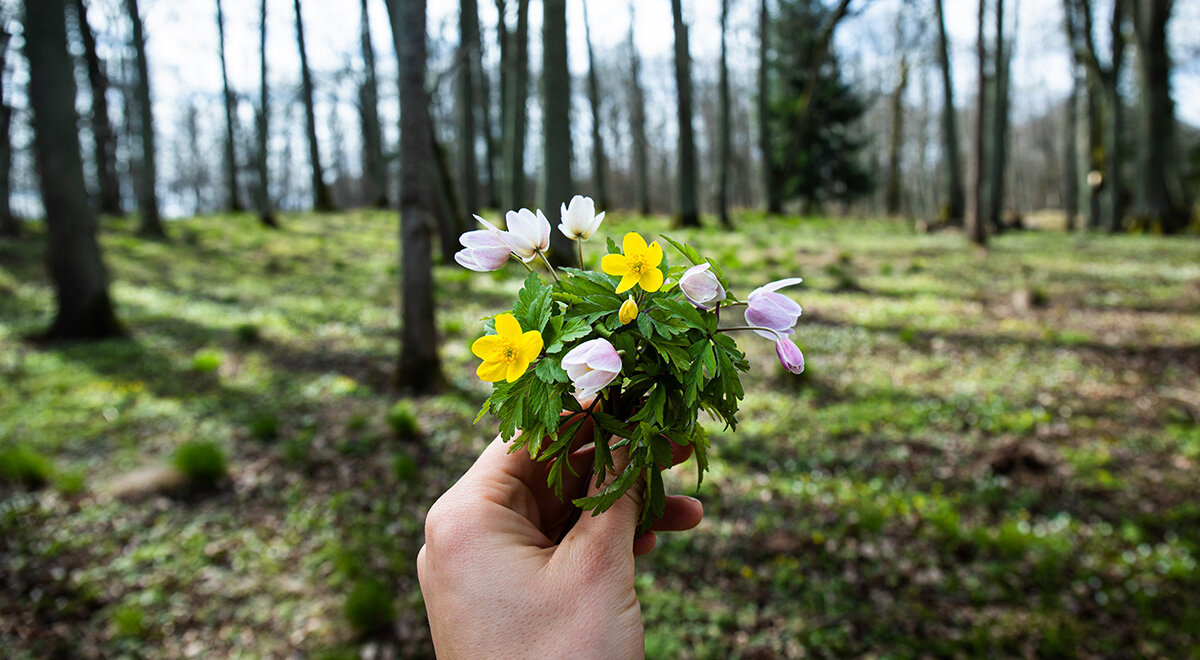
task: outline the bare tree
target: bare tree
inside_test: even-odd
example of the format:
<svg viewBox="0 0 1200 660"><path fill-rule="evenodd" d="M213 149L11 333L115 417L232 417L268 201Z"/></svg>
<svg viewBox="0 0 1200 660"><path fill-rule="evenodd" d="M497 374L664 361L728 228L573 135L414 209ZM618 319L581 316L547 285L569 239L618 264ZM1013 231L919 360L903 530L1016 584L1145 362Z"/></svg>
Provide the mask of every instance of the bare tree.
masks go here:
<svg viewBox="0 0 1200 660"><path fill-rule="evenodd" d="M1011 63L1012 43L1005 35L1005 0L996 0L994 43L992 55L991 113L989 127L990 143L987 150L987 154L986 217L990 229L997 233L1003 230L1002 214L1005 202L1005 177L1007 158L1009 127L1009 80Z"/></svg>
<svg viewBox="0 0 1200 660"><path fill-rule="evenodd" d="M688 45L688 27L683 19L681 0L672 0L674 28L674 65L677 94L678 143L677 222L682 227L700 227L697 192L697 170L692 101L691 66Z"/></svg>
<svg viewBox="0 0 1200 660"><path fill-rule="evenodd" d="M906 7L902 4L897 9L895 32L895 49L898 57L897 68L897 80L890 97L890 130L887 160L888 164L885 188L885 212L891 216L898 216L901 212L901 179L900 154L903 146L904 130L904 95L908 86L910 66L908 56L909 45L904 22Z"/></svg>
<svg viewBox="0 0 1200 660"><path fill-rule="evenodd" d="M937 55L942 79L943 103L941 117L943 161L947 190L947 205L944 213L945 219L952 222L961 220L964 214L965 198L957 125L956 110L954 100L949 46L944 17L943 0L935 0L939 34Z"/></svg>
<svg viewBox="0 0 1200 660"><path fill-rule="evenodd" d="M1175 233L1183 230L1189 221L1187 205L1175 166L1173 151L1176 119L1170 92L1171 65L1167 43L1167 27L1175 0L1142 0L1132 5L1142 85L1140 121L1139 181L1137 198L1140 214L1158 223L1164 233Z"/></svg>
<svg viewBox="0 0 1200 660"><path fill-rule="evenodd" d="M640 58L634 38L634 27L636 23L634 12L634 2L629 0L630 25L628 39L628 47L630 55L630 81L629 85L630 103L630 132L633 145L633 160L637 209L643 215L650 214L648 149L646 133L645 98L640 79Z"/></svg>
<svg viewBox="0 0 1200 660"><path fill-rule="evenodd" d="M230 85L226 62L224 20L222 0L216 0L216 17L218 32L218 45L222 76L224 108L226 127L223 164L226 190L226 210L230 212L241 212L243 208L238 188L238 171L236 157L235 119L237 99Z"/></svg>
<svg viewBox="0 0 1200 660"><path fill-rule="evenodd" d="M367 0L361 0L360 37L361 52L364 64L364 78L359 88L359 108L363 141L362 149L365 198L368 203L377 208L385 208L389 207L387 175L387 163L384 155L383 140L378 110L378 88L374 49L371 41L368 5Z"/></svg>
<svg viewBox="0 0 1200 660"><path fill-rule="evenodd" d="M34 146L39 166L41 190L49 238L48 262L56 294L57 310L53 323L43 336L47 339L91 339L119 335L123 331L114 313L108 291L107 273L96 237L96 220L88 200L76 126L78 119L74 103L76 88L66 37L65 0L25 0L25 52L30 68L29 102L33 110Z"/></svg>
<svg viewBox="0 0 1200 660"><path fill-rule="evenodd" d="M718 145L716 162L718 195L717 194L718 217L723 228L732 229L732 223L729 213L729 169L732 156L732 141L731 108L727 42L729 0L722 0L720 20L720 53L718 91L719 100Z"/></svg>
<svg viewBox="0 0 1200 660"><path fill-rule="evenodd" d="M12 212L10 200L13 148L11 133L13 110L9 100L4 93L4 74L7 69L7 60L12 37L9 29L7 16L0 13L0 236L17 237L20 233L21 227L19 222Z"/></svg>
<svg viewBox="0 0 1200 660"><path fill-rule="evenodd" d="M97 52L95 37L87 16L87 7L84 0L74 0L74 8L76 12L91 92L92 111L89 122L93 138L93 155L98 183L98 206L101 214L122 215L122 210L117 165L117 148L116 137L109 114L107 99L108 79L104 69L104 63Z"/></svg>
<svg viewBox="0 0 1200 660"><path fill-rule="evenodd" d="M270 195L268 161L269 157L268 147L269 129L269 96L267 48L267 0L260 0L260 24L259 39L260 61L260 92L259 105L256 115L257 130L256 141L256 168L258 176L258 183L256 189L256 203L260 220L264 226L275 228L279 226Z"/></svg>
<svg viewBox="0 0 1200 660"><path fill-rule="evenodd" d="M459 122L458 148L459 181L461 188L460 196L467 209L475 210L479 208L478 164L476 150L476 70L473 64L478 47L478 13L475 0L460 0L459 26L460 36L457 70L458 76L457 88L458 98L457 107Z"/></svg>
<svg viewBox="0 0 1200 660"><path fill-rule="evenodd" d="M770 21L767 0L761 0L759 18L759 53L757 109L758 115L759 141L762 157L765 190L767 202L767 213L778 214L782 213L782 192L776 158L773 152L773 140L771 132L769 105L771 96L770 59Z"/></svg>
<svg viewBox="0 0 1200 660"><path fill-rule="evenodd" d="M986 246L988 237L985 216L984 186L985 182L985 126L987 103L987 66L985 30L986 0L979 0L978 5L976 50L978 82L976 116L972 154L971 183L969 190L969 205L967 217L967 233L970 240L981 246Z"/></svg>
<svg viewBox="0 0 1200 660"><path fill-rule="evenodd" d="M399 49L401 124L400 150L401 172L400 216L401 266L401 343L396 380L398 388L413 394L428 394L442 387L444 381L438 356L432 268L433 195L427 166L433 156L430 152L429 98L425 86L426 64L426 0L386 0L393 30L402 30L393 37Z"/></svg>
<svg viewBox="0 0 1200 660"><path fill-rule="evenodd" d="M529 78L528 47L529 15L529 0L517 0L516 29L508 35L507 55L509 59L503 69L507 77L504 87L503 156L506 184L503 197L503 206L514 209L526 205L525 151Z"/></svg>
<svg viewBox="0 0 1200 660"><path fill-rule="evenodd" d="M601 130L601 99L595 58L592 45L590 27L587 11L587 2L584 0L583 5L585 29L585 38L588 60L588 92L592 123L592 162L593 176L599 209L609 209L609 199L607 181L607 162Z"/></svg>
<svg viewBox="0 0 1200 660"><path fill-rule="evenodd" d="M329 189L324 180L324 175L321 163L317 133L314 99L314 86L310 69L308 65L301 8L301 0L294 0L297 42L300 59L301 73L301 93L305 109L314 210L318 212L328 212L333 210L333 204Z"/></svg>
<svg viewBox="0 0 1200 660"><path fill-rule="evenodd" d="M136 0L124 0L131 25L133 46L135 53L137 77L134 93L137 111L135 120L140 130L141 151L136 185L140 223L139 232L144 235L159 238L166 236L160 217L157 195L157 173L154 120L151 99L149 70L142 18Z"/></svg>
<svg viewBox="0 0 1200 660"><path fill-rule="evenodd" d="M543 131L543 176L541 208L553 211L569 200L573 193L572 162L572 142L570 128L570 76L568 66L566 15L566 0L543 0L543 79L542 83ZM576 258L572 241L560 232L551 232L551 260L558 266L575 266Z"/></svg>

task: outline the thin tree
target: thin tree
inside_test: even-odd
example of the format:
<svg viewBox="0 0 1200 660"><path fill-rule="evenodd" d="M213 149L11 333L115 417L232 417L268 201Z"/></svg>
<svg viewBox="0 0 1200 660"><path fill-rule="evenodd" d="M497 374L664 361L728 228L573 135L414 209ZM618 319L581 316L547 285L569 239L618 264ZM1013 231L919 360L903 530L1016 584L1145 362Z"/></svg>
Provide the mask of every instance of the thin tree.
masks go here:
<svg viewBox="0 0 1200 660"><path fill-rule="evenodd" d="M649 173L646 122L645 95L640 82L640 58L635 41L635 25L634 2L630 0L629 6L630 22L628 37L628 47L630 55L630 131L633 147L636 204L640 214L646 215L650 214L649 191Z"/></svg>
<svg viewBox="0 0 1200 660"><path fill-rule="evenodd" d="M244 210L238 188L238 172L236 158L235 120L237 99L230 85L227 68L225 45L225 36L222 0L216 0L216 17L218 33L218 46L222 77L225 121L226 126L225 135L223 169L226 192L226 210L230 212L240 212Z"/></svg>
<svg viewBox="0 0 1200 660"><path fill-rule="evenodd" d="M935 0L938 28L938 41L937 56L942 79L943 105L941 110L942 144L944 172L947 200L943 216L949 222L960 223L964 216L965 198L957 124L957 118L952 81L950 53L943 8L943 0Z"/></svg>
<svg viewBox="0 0 1200 660"><path fill-rule="evenodd" d="M29 100L33 110L34 146L40 174L40 184L48 231L48 263L56 294L57 308L53 324L42 336L46 339L93 339L119 335L123 331L114 313L108 291L108 276L96 237L96 219L88 200L76 124L74 74L66 37L65 0L25 0L25 52L30 71Z"/></svg>
<svg viewBox="0 0 1200 660"><path fill-rule="evenodd" d="M359 107L363 138L363 162L365 197L368 203L377 208L387 208L389 204L386 160L384 154L382 133L378 109L378 87L374 49L371 41L368 5L367 0L361 1L360 35L361 52L364 64L364 79L359 89Z"/></svg>
<svg viewBox="0 0 1200 660"><path fill-rule="evenodd" d="M484 178L485 204L489 207L498 207L500 198L497 165L499 151L495 130L496 124L493 118L492 89L487 70L484 64L484 52L477 12L473 33L472 58L470 63L474 70L474 79L476 86L475 96L478 101L476 105L477 119L476 123L480 128L485 142L485 155L483 171Z"/></svg>
<svg viewBox="0 0 1200 660"><path fill-rule="evenodd" d="M476 108L475 96L476 90L473 46L478 45L478 12L475 0L460 0L459 25L458 77L457 84L457 107L459 123L458 147L459 182L461 187L460 197L467 209L474 211L479 208L478 164L476 150Z"/></svg>
<svg viewBox="0 0 1200 660"><path fill-rule="evenodd" d="M511 58L505 94L505 114L503 150L507 184L503 202L505 207L515 209L526 205L525 151L529 78L528 46L529 18L529 0L517 0L516 28L510 35L508 50Z"/></svg>
<svg viewBox="0 0 1200 660"><path fill-rule="evenodd" d="M994 42L992 53L991 115L989 125L990 142L986 152L988 182L986 186L986 219L990 230L996 233L1003 231L1002 214L1006 196L1005 177L1007 157L1009 126L1009 72L1011 64L1012 42L1005 37L1005 0L996 0Z"/></svg>
<svg viewBox="0 0 1200 660"><path fill-rule="evenodd" d="M688 42L688 27L683 20L681 0L672 0L674 31L674 65L677 94L678 144L677 224L684 227L700 227L696 182L697 172L692 103L692 91Z"/></svg>
<svg viewBox="0 0 1200 660"><path fill-rule="evenodd" d="M396 380L398 388L413 394L428 394L445 385L438 356L431 253L433 232L432 187L428 177L432 128L429 124L429 100L425 85L426 63L426 0L386 0L392 27L402 31L394 35L400 72L400 131L401 191L400 196L401 288L401 343Z"/></svg>
<svg viewBox="0 0 1200 660"><path fill-rule="evenodd" d="M976 50L978 83L973 145L971 163L971 184L969 190L969 203L967 217L967 233L970 240L980 246L986 246L988 237L985 218L984 194L983 189L985 182L985 125L987 105L987 63L985 39L985 26L986 0L979 0L978 5Z"/></svg>
<svg viewBox="0 0 1200 660"><path fill-rule="evenodd" d="M136 193L140 220L139 233L146 236L160 238L166 235L160 216L157 195L157 176L155 135L149 71L143 23L136 0L125 0L126 8L132 29L132 40L135 53L137 79L134 92L136 111L135 121L139 127L141 148L139 174L136 178Z"/></svg>
<svg viewBox="0 0 1200 660"><path fill-rule="evenodd" d="M725 229L732 229L732 224L729 213L729 170L732 151L731 106L727 45L728 16L730 0L722 0L720 19L720 51L718 92L719 96L719 135L716 167L718 191L717 200L719 222Z"/></svg>
<svg viewBox="0 0 1200 660"><path fill-rule="evenodd" d="M592 159L593 178L596 191L597 202L600 209L609 209L609 201L607 185L607 162L601 130L601 98L587 10L587 1L583 0L583 18L585 25L585 41L588 59L588 74L587 78L589 102L591 111Z"/></svg>
<svg viewBox="0 0 1200 660"><path fill-rule="evenodd" d="M78 21L91 95L92 110L89 121L93 139L93 153L98 183L98 207L102 214L119 215L123 213L121 204L120 183L118 177L116 136L109 114L107 99L108 79L104 69L104 63L97 53L95 36L87 17L87 7L84 0L74 0L74 6Z"/></svg>
<svg viewBox="0 0 1200 660"><path fill-rule="evenodd" d="M540 207L552 212L569 200L573 193L572 165L572 142L570 128L570 75L568 67L566 16L566 0L543 0L543 79L542 83L543 131L543 180ZM576 266L575 251L571 240L558 231L551 231L551 261L560 266Z"/></svg>
<svg viewBox="0 0 1200 660"><path fill-rule="evenodd" d="M904 109L904 97L909 79L908 45L904 25L904 4L897 8L896 24L895 49L899 58L897 65L897 81L890 98L890 131L887 156L888 168L885 190L885 210L888 216L898 216L901 212L901 183L900 156L903 145Z"/></svg>
<svg viewBox="0 0 1200 660"><path fill-rule="evenodd" d="M1069 232L1074 232L1079 209L1079 111L1081 91L1078 67L1073 64L1071 73L1072 83L1070 94L1064 105L1063 182L1063 204L1066 220L1065 229ZM1069 39L1074 28L1068 28ZM1067 18L1068 24L1071 19Z"/></svg>
<svg viewBox="0 0 1200 660"><path fill-rule="evenodd" d="M318 212L328 212L334 209L329 189L325 182L320 157L314 101L314 85L307 58L301 7L301 0L294 0L295 22L301 72L301 94L305 110L314 210Z"/></svg>
<svg viewBox="0 0 1200 660"><path fill-rule="evenodd" d="M7 16L0 14L0 236L15 237L19 235L21 230L20 222L12 213L10 200L13 147L11 137L13 109L4 92L4 74L7 70L7 58L12 37L7 24Z"/></svg>
<svg viewBox="0 0 1200 660"><path fill-rule="evenodd" d="M256 188L256 203L260 220L263 225L272 228L278 228L279 224L270 196L268 161L269 121L269 98L267 44L267 0L260 0L260 25L259 38L260 60L260 90L259 106L256 114L257 132L256 168L258 176L258 184Z"/></svg>
<svg viewBox="0 0 1200 660"><path fill-rule="evenodd" d="M1170 92L1171 65L1167 43L1167 27L1174 4L1173 0L1142 0L1132 5L1142 85L1140 123L1139 181L1137 198L1140 214L1156 222L1165 233L1174 233L1184 230L1189 219L1187 205L1174 168L1175 114Z"/></svg>
<svg viewBox="0 0 1200 660"><path fill-rule="evenodd" d="M764 185L767 203L767 214L781 214L783 209L780 179L773 149L773 140L769 116L771 92L770 35L770 19L767 0L761 0L759 16L759 53L757 106L759 137L759 144L763 166Z"/></svg>

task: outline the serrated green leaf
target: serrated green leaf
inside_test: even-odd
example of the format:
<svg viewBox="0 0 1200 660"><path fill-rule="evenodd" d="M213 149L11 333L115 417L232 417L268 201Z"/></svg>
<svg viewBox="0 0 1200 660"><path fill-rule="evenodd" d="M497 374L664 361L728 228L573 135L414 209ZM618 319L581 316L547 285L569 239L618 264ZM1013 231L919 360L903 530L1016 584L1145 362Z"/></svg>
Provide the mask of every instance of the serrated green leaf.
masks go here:
<svg viewBox="0 0 1200 660"><path fill-rule="evenodd" d="M544 382L549 384L560 383L570 383L569 378L567 373L557 361L548 357L545 357L539 360L535 368L535 372L538 378Z"/></svg>

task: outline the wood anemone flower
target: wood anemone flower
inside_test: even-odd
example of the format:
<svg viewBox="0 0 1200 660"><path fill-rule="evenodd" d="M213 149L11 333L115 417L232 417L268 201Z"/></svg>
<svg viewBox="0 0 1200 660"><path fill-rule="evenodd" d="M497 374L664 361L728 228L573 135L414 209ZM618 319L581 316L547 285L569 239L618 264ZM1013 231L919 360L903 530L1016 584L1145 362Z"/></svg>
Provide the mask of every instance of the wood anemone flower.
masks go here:
<svg viewBox="0 0 1200 660"><path fill-rule="evenodd" d="M478 378L486 382L495 382L503 380L514 382L526 372L531 362L537 358L543 347L543 339L539 331L533 330L522 332L520 325L513 315L505 313L495 316L496 334L482 337L476 340L471 347L472 352L484 361L477 369Z"/></svg>
<svg viewBox="0 0 1200 660"><path fill-rule="evenodd" d="M623 254L612 254L603 256L601 264L604 273L622 278L616 289L616 293L621 294L637 285L647 292L654 292L660 289L664 281L664 276L659 267L663 259L663 250L657 241L647 244L641 236L633 231L624 236L622 248Z"/></svg>

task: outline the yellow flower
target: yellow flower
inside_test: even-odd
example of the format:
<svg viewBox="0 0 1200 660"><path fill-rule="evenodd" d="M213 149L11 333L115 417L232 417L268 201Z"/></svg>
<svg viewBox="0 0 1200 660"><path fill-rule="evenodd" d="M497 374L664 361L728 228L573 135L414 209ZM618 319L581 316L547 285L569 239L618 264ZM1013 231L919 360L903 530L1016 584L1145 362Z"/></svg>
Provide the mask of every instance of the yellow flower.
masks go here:
<svg viewBox="0 0 1200 660"><path fill-rule="evenodd" d="M631 295L622 305L619 311L619 319L622 324L627 324L634 320L637 316L639 311L636 303Z"/></svg>
<svg viewBox="0 0 1200 660"><path fill-rule="evenodd" d="M472 352L484 361L477 369L477 376L486 382L495 382L503 380L514 382L524 374L533 360L537 358L543 347L543 339L540 333L534 329L523 333L518 322L513 315L505 313L495 316L496 334L482 337L476 340L471 347Z"/></svg>
<svg viewBox="0 0 1200 660"><path fill-rule="evenodd" d="M647 292L654 292L660 289L664 280L663 272L658 268L663 258L662 248L656 240L648 245L640 235L634 232L628 232L623 239L623 254L612 254L604 256L602 260L602 269L606 274L623 277L616 289L616 293L622 293L637 285Z"/></svg>

